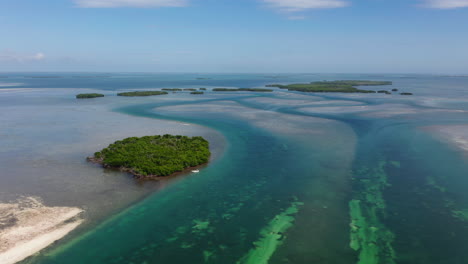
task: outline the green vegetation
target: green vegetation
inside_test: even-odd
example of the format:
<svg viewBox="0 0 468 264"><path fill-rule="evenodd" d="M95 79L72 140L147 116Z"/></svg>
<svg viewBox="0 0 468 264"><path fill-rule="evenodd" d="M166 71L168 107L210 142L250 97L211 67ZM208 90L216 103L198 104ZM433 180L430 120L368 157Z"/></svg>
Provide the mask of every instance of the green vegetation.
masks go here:
<svg viewBox="0 0 468 264"><path fill-rule="evenodd" d="M167 91L182 91L182 89L178 88L164 88L160 90Z"/></svg>
<svg viewBox="0 0 468 264"><path fill-rule="evenodd" d="M260 239L253 243L255 247L249 251L237 264L268 264L270 258L276 250L278 246L282 244L285 238L284 234L293 224L295 220L295 216L299 211L299 207L304 203L295 201L296 202L292 202L291 206L284 211L277 215L269 222L267 226L263 228L260 232Z"/></svg>
<svg viewBox="0 0 468 264"><path fill-rule="evenodd" d="M186 91L195 91L198 89L190 88L186 88L182 90Z"/></svg>
<svg viewBox="0 0 468 264"><path fill-rule="evenodd" d="M376 93L381 93L390 94L392 93L385 90L380 90Z"/></svg>
<svg viewBox="0 0 468 264"><path fill-rule="evenodd" d="M447 191L446 187L443 186L438 183L436 179L432 176L428 176L427 179L427 184L433 188L436 189L442 193L445 193Z"/></svg>
<svg viewBox="0 0 468 264"><path fill-rule="evenodd" d="M189 94L197 94L195 95L200 94L204 94L204 92L200 91L194 91Z"/></svg>
<svg viewBox="0 0 468 264"><path fill-rule="evenodd" d="M258 92L273 92L273 90L272 89L256 88L240 88L237 90L242 91Z"/></svg>
<svg viewBox="0 0 468 264"><path fill-rule="evenodd" d="M222 92L232 92L239 91L239 89L233 88L215 88L211 91Z"/></svg>
<svg viewBox="0 0 468 264"><path fill-rule="evenodd" d="M199 88L199 90L206 91L208 89L204 88Z"/></svg>
<svg viewBox="0 0 468 264"><path fill-rule="evenodd" d="M273 90L272 89L256 88L214 88L213 91L231 92L243 91L258 92L273 92Z"/></svg>
<svg viewBox="0 0 468 264"><path fill-rule="evenodd" d="M433 176L429 176L425 179L427 180L427 185L433 189L439 191L438 196L442 197L442 200L444 200L445 206L449 211L453 217L460 221L468 222L468 209L464 208L464 205L457 202L451 194L447 191L447 187L441 183L443 181L447 181L446 177L442 176L441 178L437 179Z"/></svg>
<svg viewBox="0 0 468 264"><path fill-rule="evenodd" d="M65 78L62 76L32 76L29 78Z"/></svg>
<svg viewBox="0 0 468 264"><path fill-rule="evenodd" d="M395 88L391 90L393 91L394 92L398 91L399 90Z"/></svg>
<svg viewBox="0 0 468 264"><path fill-rule="evenodd" d="M457 218L462 221L468 221L468 209L463 209L465 210L454 210L453 212L453 216Z"/></svg>
<svg viewBox="0 0 468 264"><path fill-rule="evenodd" d="M209 145L208 141L201 137L191 137L176 135L155 135L157 136L132 137L113 143L99 152L96 152L93 157L88 158L89 161L101 164L105 167L116 168L129 172L139 178L148 178L160 176L167 176L184 170L188 168L197 166L208 162L210 156Z"/></svg>
<svg viewBox="0 0 468 264"><path fill-rule="evenodd" d="M359 259L358 264L378 264L383 263L390 264L394 264L395 254L392 245L394 238L393 233L382 223L380 218L385 216L385 201L383 197L383 191L388 185L385 171L385 167L390 165L398 168L399 163L381 161L376 168L371 169L363 168L356 172L358 178L354 178L354 185L356 190L354 194L354 199L350 201L349 205L351 221L350 226L350 247L354 250L359 252Z"/></svg>
<svg viewBox="0 0 468 264"><path fill-rule="evenodd" d="M85 94L80 94L76 95L76 98L79 99L86 99L91 98L104 97L104 95L103 94L95 93L87 93Z"/></svg>
<svg viewBox="0 0 468 264"><path fill-rule="evenodd" d="M148 96L161 95L168 94L167 92L163 91L136 91L134 92L129 92L119 93L116 95L121 96L126 96L130 97L139 96Z"/></svg>
<svg viewBox="0 0 468 264"><path fill-rule="evenodd" d="M399 94L403 95L413 95L413 93L405 92Z"/></svg>
<svg viewBox="0 0 468 264"><path fill-rule="evenodd" d="M85 76L72 76L72 78L109 78L113 76L108 75L87 75Z"/></svg>
<svg viewBox="0 0 468 264"><path fill-rule="evenodd" d="M339 80L337 81L324 81L314 82L303 84L291 84L287 85L275 84L265 85L268 87L277 87L281 89L287 89L291 91L312 92L331 92L354 93L376 93L372 90L362 90L355 87L356 86L371 86L390 85L393 83L389 81L375 81L353 80Z"/></svg>

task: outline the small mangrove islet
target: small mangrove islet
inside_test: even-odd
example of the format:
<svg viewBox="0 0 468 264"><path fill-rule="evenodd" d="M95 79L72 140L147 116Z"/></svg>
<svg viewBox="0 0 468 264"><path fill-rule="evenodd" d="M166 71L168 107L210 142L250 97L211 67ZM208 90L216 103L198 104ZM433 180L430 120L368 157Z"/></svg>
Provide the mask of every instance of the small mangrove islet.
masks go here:
<svg viewBox="0 0 468 264"><path fill-rule="evenodd" d="M148 96L163 95L168 94L167 92L163 91L136 91L132 92L127 92L119 93L116 95L121 96L133 97L138 96Z"/></svg>
<svg viewBox="0 0 468 264"><path fill-rule="evenodd" d="M239 91L239 89L235 88L216 88L212 89L212 91L219 92L232 92Z"/></svg>
<svg viewBox="0 0 468 264"><path fill-rule="evenodd" d="M167 135L160 135L139 137L132 137L117 141L92 156L87 158L88 161L100 164L107 168L116 168L132 174L137 178L142 179L148 179L171 175L175 173L207 163L211 154L208 141L203 138L198 136L192 137L177 135Z"/></svg>
<svg viewBox="0 0 468 264"><path fill-rule="evenodd" d="M272 89L256 88L214 88L213 91L218 92L235 92L242 91L259 92L273 92L273 90Z"/></svg>
<svg viewBox="0 0 468 264"><path fill-rule="evenodd" d="M182 91L182 89L178 88L164 88L160 90L164 91Z"/></svg>
<svg viewBox="0 0 468 264"><path fill-rule="evenodd" d="M79 99L86 99L93 98L104 97L104 94L94 93L87 93L83 94L80 94L76 95L76 98Z"/></svg>
<svg viewBox="0 0 468 264"><path fill-rule="evenodd" d="M376 93L376 91L370 90L364 90L356 88L355 86L373 86L390 85L394 84L390 81L377 81L355 80L338 80L336 81L321 81L302 84L303 83L292 84L286 85L278 84L274 84L266 85L266 87L276 87L282 89L288 89L289 91L312 92L329 92L352 93Z"/></svg>
<svg viewBox="0 0 468 264"><path fill-rule="evenodd" d="M204 94L204 92L202 91L194 91L189 94L201 95L199 94Z"/></svg>
<svg viewBox="0 0 468 264"><path fill-rule="evenodd" d="M32 76L28 77L30 76L26 76L23 78L38 78L42 79L47 78L63 78L63 76Z"/></svg>
<svg viewBox="0 0 468 264"><path fill-rule="evenodd" d="M392 94L391 93L391 92L384 90L380 90L376 93Z"/></svg>

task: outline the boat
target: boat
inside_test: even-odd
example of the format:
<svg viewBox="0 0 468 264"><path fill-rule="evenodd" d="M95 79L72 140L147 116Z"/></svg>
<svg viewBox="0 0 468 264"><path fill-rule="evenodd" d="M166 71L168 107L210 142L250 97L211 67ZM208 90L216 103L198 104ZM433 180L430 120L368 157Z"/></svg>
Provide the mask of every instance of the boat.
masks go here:
<svg viewBox="0 0 468 264"><path fill-rule="evenodd" d="M199 170L197 169L195 170L190 171L194 173L199 173Z"/></svg>

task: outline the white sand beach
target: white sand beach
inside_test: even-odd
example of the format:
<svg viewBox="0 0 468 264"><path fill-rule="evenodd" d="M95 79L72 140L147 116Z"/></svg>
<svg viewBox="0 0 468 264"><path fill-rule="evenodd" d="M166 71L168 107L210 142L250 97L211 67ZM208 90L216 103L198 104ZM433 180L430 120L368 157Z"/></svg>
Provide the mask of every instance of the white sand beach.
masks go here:
<svg viewBox="0 0 468 264"><path fill-rule="evenodd" d="M32 197L26 197L10 203L0 203L0 263L5 264L11 264L16 263L38 252L66 235L84 221L79 217L83 210L79 208L69 207L46 207L38 198Z"/></svg>

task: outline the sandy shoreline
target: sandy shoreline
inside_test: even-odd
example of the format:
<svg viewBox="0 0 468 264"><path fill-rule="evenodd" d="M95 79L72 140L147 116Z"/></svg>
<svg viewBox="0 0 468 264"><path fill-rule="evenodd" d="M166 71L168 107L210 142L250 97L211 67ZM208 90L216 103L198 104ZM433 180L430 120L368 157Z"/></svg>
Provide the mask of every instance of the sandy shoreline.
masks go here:
<svg viewBox="0 0 468 264"><path fill-rule="evenodd" d="M5 264L11 264L16 263L38 252L69 233L84 221L80 217L83 210L79 208L69 207L48 207L43 205L38 198L31 197L27 197L11 203L0 203L0 263Z"/></svg>

